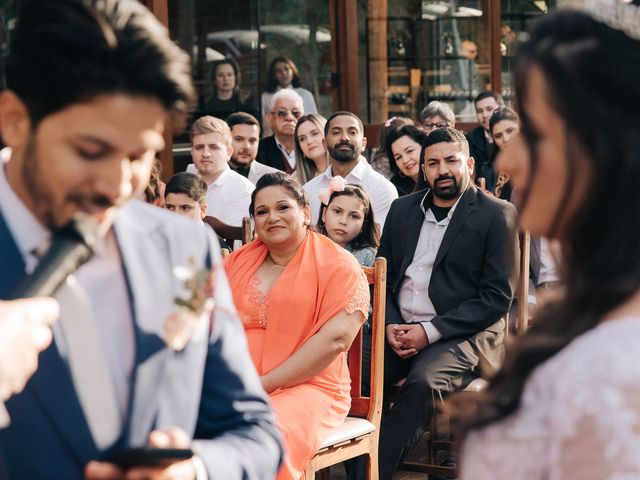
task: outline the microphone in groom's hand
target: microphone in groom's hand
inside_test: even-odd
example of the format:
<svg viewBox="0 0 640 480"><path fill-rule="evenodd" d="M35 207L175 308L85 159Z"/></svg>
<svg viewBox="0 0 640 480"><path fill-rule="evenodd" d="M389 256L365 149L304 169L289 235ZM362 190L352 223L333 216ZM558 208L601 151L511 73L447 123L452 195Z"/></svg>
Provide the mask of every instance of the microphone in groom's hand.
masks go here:
<svg viewBox="0 0 640 480"><path fill-rule="evenodd" d="M64 226L53 232L50 244L40 261L32 273L23 279L13 292L11 298L27 298L39 296L52 296L66 279L93 256L95 246L102 232L106 231L108 226L99 225L89 215L78 213Z"/></svg>

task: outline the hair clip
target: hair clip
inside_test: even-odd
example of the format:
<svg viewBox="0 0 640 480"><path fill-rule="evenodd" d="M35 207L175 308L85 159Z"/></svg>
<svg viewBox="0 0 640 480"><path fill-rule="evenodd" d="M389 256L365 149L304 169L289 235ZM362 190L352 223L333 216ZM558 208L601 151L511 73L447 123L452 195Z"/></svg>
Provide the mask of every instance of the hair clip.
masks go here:
<svg viewBox="0 0 640 480"><path fill-rule="evenodd" d="M395 120L399 117L394 116L385 121L384 126L385 128L389 128L394 120Z"/></svg>
<svg viewBox="0 0 640 480"><path fill-rule="evenodd" d="M328 205L331 195L335 192L340 192L345 190L347 183L343 177L339 176L334 176L331 180L328 189L320 189L319 198L324 205Z"/></svg>

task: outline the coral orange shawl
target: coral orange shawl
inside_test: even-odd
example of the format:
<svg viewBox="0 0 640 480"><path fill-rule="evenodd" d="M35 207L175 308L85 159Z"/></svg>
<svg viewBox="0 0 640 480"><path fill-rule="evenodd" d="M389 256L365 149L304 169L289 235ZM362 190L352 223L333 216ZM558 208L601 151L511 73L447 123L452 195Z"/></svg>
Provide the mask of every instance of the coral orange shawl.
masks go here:
<svg viewBox="0 0 640 480"><path fill-rule="evenodd" d="M269 301L267 315L268 321L261 365L255 365L260 375L266 374L286 360L329 320L346 308L353 297L362 273L361 268L353 256L325 236L309 231L295 254L271 289L269 297L280 301ZM226 258L225 265L236 305L244 293L251 277L255 273L266 257L268 250L262 241L255 240Z"/></svg>

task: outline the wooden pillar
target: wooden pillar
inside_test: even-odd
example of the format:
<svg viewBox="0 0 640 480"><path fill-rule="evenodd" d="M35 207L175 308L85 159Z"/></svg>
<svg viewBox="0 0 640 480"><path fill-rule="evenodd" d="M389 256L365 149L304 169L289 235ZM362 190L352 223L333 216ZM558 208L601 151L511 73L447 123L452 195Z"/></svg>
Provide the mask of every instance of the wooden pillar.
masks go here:
<svg viewBox="0 0 640 480"><path fill-rule="evenodd" d="M369 0L369 4L367 20L368 28L369 82L370 122L375 124L384 122L388 116L387 92L388 88L388 50L387 46L388 0Z"/></svg>
<svg viewBox="0 0 640 480"><path fill-rule="evenodd" d="M168 0L147 0L142 2L146 5L149 10L153 13L160 22L168 28Z"/></svg>
<svg viewBox="0 0 640 480"><path fill-rule="evenodd" d="M501 81L502 59L500 48L500 41L502 36L500 10L500 0L489 0L490 41L490 55L491 77L491 89L497 93L501 93Z"/></svg>
<svg viewBox="0 0 640 480"><path fill-rule="evenodd" d="M332 38L332 54L334 78L334 110L348 110L360 116L360 94L359 61L358 16L358 9L357 0L330 0L330 23Z"/></svg>
<svg viewBox="0 0 640 480"><path fill-rule="evenodd" d="M167 125L163 134L165 145L165 149L158 153L162 167L162 180L166 181L173 175L174 171L172 150L173 142L173 132L170 125ZM147 0L143 2L147 7L166 28L169 28L168 0Z"/></svg>

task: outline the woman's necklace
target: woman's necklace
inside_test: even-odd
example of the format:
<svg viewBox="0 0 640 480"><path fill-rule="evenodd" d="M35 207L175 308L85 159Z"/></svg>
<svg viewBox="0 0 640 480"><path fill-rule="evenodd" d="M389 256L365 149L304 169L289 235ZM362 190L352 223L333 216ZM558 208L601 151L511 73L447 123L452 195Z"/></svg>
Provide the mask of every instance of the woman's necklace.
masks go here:
<svg viewBox="0 0 640 480"><path fill-rule="evenodd" d="M286 266L286 264L283 265L276 262L273 258L270 253L268 253L267 258L269 261L271 265L270 264L271 267L284 269Z"/></svg>

